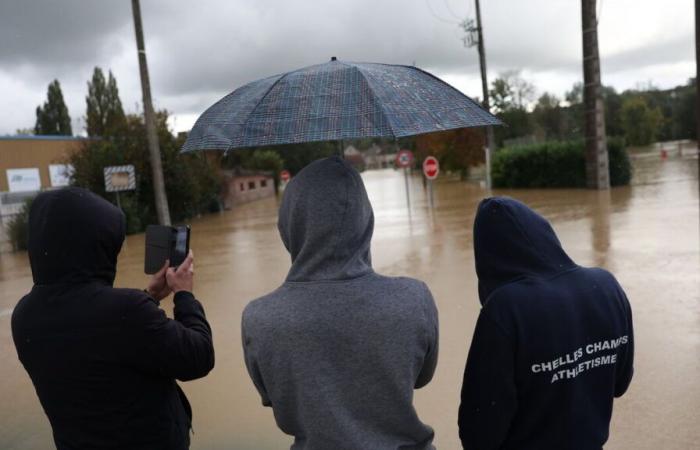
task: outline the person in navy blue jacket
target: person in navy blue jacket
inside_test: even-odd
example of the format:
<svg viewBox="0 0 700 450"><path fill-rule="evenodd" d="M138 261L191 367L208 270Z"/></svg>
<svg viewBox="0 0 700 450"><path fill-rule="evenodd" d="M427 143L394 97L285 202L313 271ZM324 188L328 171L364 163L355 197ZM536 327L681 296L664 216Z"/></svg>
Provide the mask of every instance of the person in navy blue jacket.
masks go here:
<svg viewBox="0 0 700 450"><path fill-rule="evenodd" d="M629 386L633 372L633 333L631 308L624 292L612 274L602 269L579 267L566 254L550 224L542 217L520 202L509 198L495 197L481 201L474 224L474 246L479 298L482 304L465 369L459 412L459 434L464 450L532 450L601 449L608 437L614 397L622 396Z"/></svg>

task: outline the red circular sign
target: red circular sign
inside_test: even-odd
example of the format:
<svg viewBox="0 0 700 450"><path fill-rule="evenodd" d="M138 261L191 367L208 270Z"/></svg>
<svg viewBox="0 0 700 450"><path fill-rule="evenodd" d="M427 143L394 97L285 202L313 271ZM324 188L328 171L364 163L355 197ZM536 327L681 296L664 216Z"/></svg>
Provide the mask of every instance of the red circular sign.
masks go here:
<svg viewBox="0 0 700 450"><path fill-rule="evenodd" d="M282 170L280 173L280 178L283 182L287 182L290 180L291 176L290 172L287 170Z"/></svg>
<svg viewBox="0 0 700 450"><path fill-rule="evenodd" d="M399 151L396 156L396 163L397 167L403 168L410 167L413 162L413 155L411 151L403 149Z"/></svg>
<svg viewBox="0 0 700 450"><path fill-rule="evenodd" d="M439 162L436 158L432 156L428 156L423 163L423 172L427 179L432 180L436 179L440 171L439 166Z"/></svg>

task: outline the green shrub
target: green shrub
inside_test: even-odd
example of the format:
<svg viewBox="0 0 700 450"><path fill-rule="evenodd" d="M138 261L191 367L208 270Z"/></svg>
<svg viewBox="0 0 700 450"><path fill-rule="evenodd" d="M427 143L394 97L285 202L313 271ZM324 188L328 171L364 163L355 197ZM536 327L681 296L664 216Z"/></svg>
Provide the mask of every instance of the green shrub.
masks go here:
<svg viewBox="0 0 700 450"><path fill-rule="evenodd" d="M501 149L494 154L492 165L492 178L494 187L503 188L561 188L586 187L585 169L584 140L575 141L551 141L543 143L524 146ZM619 186L629 184L631 177L631 165L623 140L614 138L608 138L609 165L611 186Z"/></svg>
<svg viewBox="0 0 700 450"><path fill-rule="evenodd" d="M7 229L8 236L12 244L15 251L27 250L28 246L28 218L33 198L31 198L26 200L19 212L9 221Z"/></svg>

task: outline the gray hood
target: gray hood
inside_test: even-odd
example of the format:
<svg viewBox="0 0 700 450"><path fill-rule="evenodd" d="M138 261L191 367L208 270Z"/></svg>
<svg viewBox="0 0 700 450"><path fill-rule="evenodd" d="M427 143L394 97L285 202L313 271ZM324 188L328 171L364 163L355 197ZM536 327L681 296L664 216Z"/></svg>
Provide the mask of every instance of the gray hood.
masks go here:
<svg viewBox="0 0 700 450"><path fill-rule="evenodd" d="M308 281L345 280L359 277L372 272L370 250L374 221L373 211L359 173L341 158L336 156L314 161L298 173L286 186L279 212L278 226L283 243L291 255L292 265L287 277L287 281L301 282Z"/></svg>

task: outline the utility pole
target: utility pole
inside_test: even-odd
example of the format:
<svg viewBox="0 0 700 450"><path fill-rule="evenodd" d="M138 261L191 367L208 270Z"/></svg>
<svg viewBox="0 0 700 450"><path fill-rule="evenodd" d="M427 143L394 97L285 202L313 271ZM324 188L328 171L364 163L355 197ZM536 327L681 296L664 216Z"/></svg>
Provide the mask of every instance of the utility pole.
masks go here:
<svg viewBox="0 0 700 450"><path fill-rule="evenodd" d="M696 90L696 147L698 155L698 169L700 174L700 0L695 0L695 33L696 67L696 80L695 78ZM700 183L699 188L700 190Z"/></svg>
<svg viewBox="0 0 700 450"><path fill-rule="evenodd" d="M143 100L144 114L151 165L156 210L159 224L164 225L170 225L171 223L166 192L165 189L161 158L158 137L155 125L155 120L150 88L150 84L147 65L139 0L132 0L132 6L139 61Z"/></svg>
<svg viewBox="0 0 700 450"><path fill-rule="evenodd" d="M581 0L582 11L583 58L584 92L585 140L586 181L587 188L603 190L610 188L609 172L604 113L604 106L601 93L600 63L599 57L597 31L596 0Z"/></svg>
<svg viewBox="0 0 700 450"><path fill-rule="evenodd" d="M465 46L470 47L477 46L480 62L480 68L482 84L482 105L486 110L490 112L490 108L486 62L485 50L479 0L475 0L476 18L476 26L472 19L466 19L461 25L465 32L464 42ZM486 143L485 154L486 176L486 188L491 190L491 157L495 143L493 127L489 126L486 129Z"/></svg>

